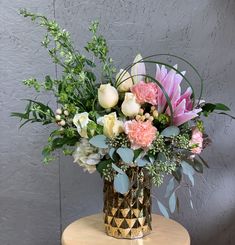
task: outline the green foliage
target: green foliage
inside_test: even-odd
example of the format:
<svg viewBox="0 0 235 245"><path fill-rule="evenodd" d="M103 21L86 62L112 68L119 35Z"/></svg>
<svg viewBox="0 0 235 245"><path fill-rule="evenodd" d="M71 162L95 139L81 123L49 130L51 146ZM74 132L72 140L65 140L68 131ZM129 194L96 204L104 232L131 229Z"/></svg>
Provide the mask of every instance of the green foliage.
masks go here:
<svg viewBox="0 0 235 245"><path fill-rule="evenodd" d="M58 103L65 105L66 104L74 110L74 106L79 111L91 111L93 105L97 98L96 88L96 77L89 67L92 68L96 67L94 62L87 58L74 48L69 32L61 28L54 20L50 20L41 15L28 12L28 11L24 9L19 12L25 17L30 17L32 21L36 22L42 27L47 30L42 42L42 46L48 49L49 54L54 63L62 67L63 71L62 76L58 79L53 79L49 76L46 76L44 84L41 84L34 78L29 79L24 81L24 84L30 87L34 87L39 92L42 87L46 90L52 91L57 98ZM97 35L98 23L96 22L91 25L90 30L93 35L91 41L86 45L86 51L91 52L103 62L103 72L108 75L110 81L115 68L110 64L112 63L108 56L108 49L106 41L103 36Z"/></svg>
<svg viewBox="0 0 235 245"><path fill-rule="evenodd" d="M37 101L27 99L28 103L25 109L25 111L24 113L20 113L16 112L11 113L11 116L20 118L20 120L24 120L23 124L20 125L20 128L21 127L27 123L29 122L33 123L35 122L39 122L43 124L44 125L49 124L54 122L55 118L54 112L52 110L48 105L44 105L44 104Z"/></svg>
<svg viewBox="0 0 235 245"><path fill-rule="evenodd" d="M172 138L172 144L174 148L183 149L189 150L190 148L190 144L189 146L190 140L189 135L185 134L181 135L177 135L177 136Z"/></svg>
<svg viewBox="0 0 235 245"><path fill-rule="evenodd" d="M215 111L230 111L230 108L225 105L221 103L217 103L213 104L211 103L207 103L205 104L201 107L202 109L202 111L203 115L207 117L208 115L209 117L209 114Z"/></svg>
<svg viewBox="0 0 235 245"><path fill-rule="evenodd" d="M104 177L104 179L108 181L112 181L113 177L112 160L110 159L106 160L103 160L99 162L96 166L97 171L99 172L102 177Z"/></svg>
<svg viewBox="0 0 235 245"><path fill-rule="evenodd" d="M39 92L43 89L53 93L61 107L67 110L69 116L61 115L61 117L64 121L63 128L50 136L48 140L48 144L43 148L44 162L47 163L55 158L51 155L56 148L63 148L64 154L71 154L71 149L66 148L66 146L74 146L78 140L79 136L74 125L72 123L73 116L77 113L86 111L93 112L97 101L97 90L96 77L92 69L97 66L94 62L76 50L71 39L69 32L61 28L55 20L50 20L43 15L32 13L23 8L20 12L21 15L29 18L40 26L45 29L45 34L41 41L42 46L48 50L48 53L54 63L62 68L61 75L57 80L46 74L44 82L40 82L35 78L30 78L23 81L23 84ZM104 37L97 34L98 28L98 22L93 22L89 29L92 34L91 41L88 42L85 49L99 59L102 64L102 71L106 79L112 80L112 76L115 71L111 58L108 57L108 48L107 43ZM43 124L56 123L55 115L49 106L37 101L29 100L24 113L13 112L12 116L18 117L24 121L21 126L29 122L39 122ZM88 133L89 137L98 134L102 134L103 128L92 121L88 125Z"/></svg>
<svg viewBox="0 0 235 245"><path fill-rule="evenodd" d="M40 92L41 86L38 81L34 78L28 78L30 79L23 80L23 84L31 88L31 87L35 87L33 88L38 92Z"/></svg>
<svg viewBox="0 0 235 245"><path fill-rule="evenodd" d="M163 153L167 152L167 146L165 142L164 137L161 135L159 135L159 137L158 135L152 144L149 151L149 154L152 155L156 156L159 152L163 152Z"/></svg>
<svg viewBox="0 0 235 245"><path fill-rule="evenodd" d="M115 67L113 66L113 62L111 58L108 57L108 48L107 43L105 39L102 35L97 35L98 28L99 24L96 20L94 23L93 21L89 29L92 33L93 35L91 41L87 43L86 47L85 48L88 52L92 52L94 55L96 57L101 61L102 65L102 69L104 77L107 81L108 82L112 82L112 77L113 75L116 71Z"/></svg>
<svg viewBox="0 0 235 245"><path fill-rule="evenodd" d="M175 171L176 165L173 163L165 162L161 161L157 161L153 164L149 164L144 167L148 170L150 175L152 179L153 184L160 186L163 182L163 180L164 176L170 174L174 171Z"/></svg>

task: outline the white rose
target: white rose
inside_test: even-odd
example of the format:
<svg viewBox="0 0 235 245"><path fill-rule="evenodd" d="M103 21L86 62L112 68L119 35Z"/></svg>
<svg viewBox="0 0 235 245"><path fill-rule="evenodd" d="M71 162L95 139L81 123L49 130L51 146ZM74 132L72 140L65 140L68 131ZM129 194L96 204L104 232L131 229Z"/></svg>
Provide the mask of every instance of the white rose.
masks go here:
<svg viewBox="0 0 235 245"><path fill-rule="evenodd" d="M90 115L86 112L82 112L84 113L79 113L74 116L73 121L74 124L77 128L77 130L81 137L88 138L87 131L87 126L89 122L90 121L91 121L88 116Z"/></svg>
<svg viewBox="0 0 235 245"><path fill-rule="evenodd" d="M115 87L114 87L109 84L101 84L98 90L98 99L100 106L106 109L114 107L118 102L119 96L117 91Z"/></svg>
<svg viewBox="0 0 235 245"><path fill-rule="evenodd" d="M117 88L118 91L122 92L126 92L130 90L130 89L133 85L133 81L131 77L130 76L129 72L128 72L124 70L122 68L116 76Z"/></svg>
<svg viewBox="0 0 235 245"><path fill-rule="evenodd" d="M97 123L98 123L103 126L103 132L107 137L112 138L118 135L122 132L124 132L124 126L123 122L117 119L116 112L114 112L97 119Z"/></svg>
<svg viewBox="0 0 235 245"><path fill-rule="evenodd" d="M141 107L139 103L137 103L135 95L132 93L125 93L125 97L123 102L121 106L121 110L124 115L127 116L131 117L135 116L139 113L140 107Z"/></svg>

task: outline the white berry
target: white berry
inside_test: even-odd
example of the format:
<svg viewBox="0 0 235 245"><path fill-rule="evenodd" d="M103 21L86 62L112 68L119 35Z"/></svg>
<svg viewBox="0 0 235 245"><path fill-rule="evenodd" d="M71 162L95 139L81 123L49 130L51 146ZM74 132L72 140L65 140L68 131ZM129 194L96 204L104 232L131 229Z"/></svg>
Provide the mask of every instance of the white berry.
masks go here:
<svg viewBox="0 0 235 245"><path fill-rule="evenodd" d="M61 116L60 115L56 115L55 117L57 121L60 121L61 120Z"/></svg>
<svg viewBox="0 0 235 245"><path fill-rule="evenodd" d="M65 116L68 116L69 114L70 113L66 110L63 112Z"/></svg>
<svg viewBox="0 0 235 245"><path fill-rule="evenodd" d="M62 113L62 111L59 107L56 111L57 116L58 115L61 115Z"/></svg>
<svg viewBox="0 0 235 245"><path fill-rule="evenodd" d="M66 122L63 120L61 120L60 123L61 126L65 126Z"/></svg>

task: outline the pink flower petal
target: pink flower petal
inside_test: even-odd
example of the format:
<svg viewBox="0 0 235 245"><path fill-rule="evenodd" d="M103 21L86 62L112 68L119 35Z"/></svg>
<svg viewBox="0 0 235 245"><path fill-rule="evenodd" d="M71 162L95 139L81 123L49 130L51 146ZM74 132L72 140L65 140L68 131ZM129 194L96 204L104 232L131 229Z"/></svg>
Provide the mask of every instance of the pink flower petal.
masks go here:
<svg viewBox="0 0 235 245"><path fill-rule="evenodd" d="M174 116L174 124L175 126L179 126L192 119L198 116L198 113L202 111L202 109L194 109L194 110L187 112L185 112L185 113Z"/></svg>

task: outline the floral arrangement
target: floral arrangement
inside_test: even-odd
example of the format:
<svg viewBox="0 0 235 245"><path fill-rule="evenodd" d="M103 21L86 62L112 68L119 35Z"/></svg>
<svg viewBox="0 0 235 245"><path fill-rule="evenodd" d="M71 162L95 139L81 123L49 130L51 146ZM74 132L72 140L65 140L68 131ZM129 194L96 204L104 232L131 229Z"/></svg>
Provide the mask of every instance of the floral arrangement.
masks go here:
<svg viewBox="0 0 235 245"><path fill-rule="evenodd" d="M37 92L46 91L55 96L58 104L58 109L53 109L48 105L35 100L29 99L24 113L12 113L12 115L24 120L22 126L29 122L38 122L44 125L53 124L57 127L49 136L48 143L43 149L44 163L47 163L54 159L53 152L61 147L65 155L72 155L75 162L91 174L97 170L106 181L113 181L115 190L122 194L128 193L131 183L126 174L127 169L134 167L146 169L154 185L162 185L165 175L173 175L167 186L166 195L169 199L169 210L174 212L179 201L177 196L177 192L180 186L186 186L191 196L190 188L194 185L194 176L196 172L203 173L203 166L209 167L200 154L210 141L204 130L202 116L206 117L211 113L227 114L228 107L220 103L212 104L201 100L203 80L195 68L187 61L174 55L167 55L178 59L191 67L195 72L201 84L200 98L196 101L194 89L185 73L178 70L178 67L156 60L164 54L150 56L145 58L138 54L133 63L117 73L112 60L108 55L108 49L106 41L103 36L98 34L98 22L93 22L89 29L93 35L85 48L86 56L74 48L68 32L60 28L54 20L49 20L43 16L31 13L25 10L21 10L21 14L25 17L29 17L34 21L39 21L40 26L46 28L46 33L41 45L48 49L50 56L55 64L61 67L63 71L60 77L55 79L47 75L44 82L40 82L34 77L23 81L26 86L34 88ZM156 74L149 74L146 70L147 64L156 64ZM161 212L168 217L167 209L158 199L157 203ZM184 92L180 86L183 80L189 85ZM101 67L101 72L96 71ZM95 74L101 74L100 78Z"/></svg>

